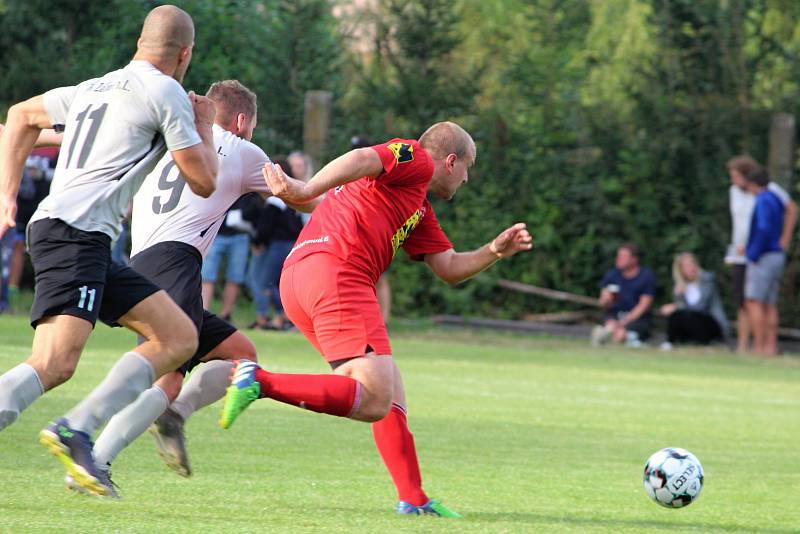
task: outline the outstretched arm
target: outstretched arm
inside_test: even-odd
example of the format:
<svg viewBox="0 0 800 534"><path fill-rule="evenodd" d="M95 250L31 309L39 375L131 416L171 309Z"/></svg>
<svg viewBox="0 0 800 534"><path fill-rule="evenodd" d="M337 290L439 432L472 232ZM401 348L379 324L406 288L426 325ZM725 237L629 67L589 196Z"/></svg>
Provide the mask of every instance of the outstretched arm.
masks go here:
<svg viewBox="0 0 800 534"><path fill-rule="evenodd" d="M26 159L33 148L42 128L53 128L44 106L43 96L39 95L23 102L16 104L9 109L6 123L0 138L0 237L5 234L8 228L15 226L16 206L16 199Z"/></svg>
<svg viewBox="0 0 800 534"><path fill-rule="evenodd" d="M459 253L452 249L442 252L425 255L425 262L436 275L449 284L457 284L472 277L486 269L502 258L509 257L515 254L532 248L532 239L524 223L517 223L502 232L491 242L473 251Z"/></svg>
<svg viewBox="0 0 800 534"><path fill-rule="evenodd" d="M264 175L273 195L284 200L287 204L294 205L306 204L331 189L359 179L366 176L377 177L383 170L383 164L377 152L370 148L363 148L353 150L335 159L326 165L307 182L288 177L278 165L267 163L264 168Z"/></svg>

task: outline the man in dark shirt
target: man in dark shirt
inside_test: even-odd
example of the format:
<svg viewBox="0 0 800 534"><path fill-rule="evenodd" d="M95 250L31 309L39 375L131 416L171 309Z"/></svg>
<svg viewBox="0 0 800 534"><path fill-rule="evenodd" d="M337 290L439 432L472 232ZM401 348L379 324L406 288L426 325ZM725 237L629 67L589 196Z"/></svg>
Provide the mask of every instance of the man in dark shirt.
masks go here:
<svg viewBox="0 0 800 534"><path fill-rule="evenodd" d="M656 278L651 269L639 266L639 254L638 247L630 242L620 246L617 251L614 269L609 270L604 276L601 282L600 303L606 311L604 326L597 326L592 333L592 341L595 346L610 341L618 343L627 341L629 345L637 346L649 336L652 306L656 288Z"/></svg>

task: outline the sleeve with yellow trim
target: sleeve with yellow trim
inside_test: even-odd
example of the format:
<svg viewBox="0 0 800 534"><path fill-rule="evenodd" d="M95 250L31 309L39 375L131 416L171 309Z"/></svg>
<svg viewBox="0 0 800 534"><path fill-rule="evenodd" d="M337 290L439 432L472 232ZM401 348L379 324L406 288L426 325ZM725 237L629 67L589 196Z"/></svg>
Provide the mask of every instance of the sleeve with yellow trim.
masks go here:
<svg viewBox="0 0 800 534"><path fill-rule="evenodd" d="M377 152L381 159L383 166L383 172L375 179L384 183L411 183L424 182L430 179L433 171L433 167L430 158L421 147L416 140L396 138L384 143L370 147Z"/></svg>
<svg viewBox="0 0 800 534"><path fill-rule="evenodd" d="M409 257L414 261L423 261L425 254L432 254L446 251L453 248L453 245L441 227L433 209L429 201L425 200L423 207L424 212L417 225L410 234L407 240L403 243L402 247Z"/></svg>

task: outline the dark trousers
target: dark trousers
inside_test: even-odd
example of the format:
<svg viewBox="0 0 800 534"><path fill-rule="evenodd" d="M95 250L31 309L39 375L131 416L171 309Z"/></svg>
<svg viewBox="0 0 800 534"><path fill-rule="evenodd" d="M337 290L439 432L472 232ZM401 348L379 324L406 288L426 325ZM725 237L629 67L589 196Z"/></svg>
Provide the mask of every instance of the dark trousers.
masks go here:
<svg viewBox="0 0 800 534"><path fill-rule="evenodd" d="M716 339L722 339L722 334L720 326L712 316L706 313L692 310L677 310L668 317L667 337L669 342L674 343L688 342L690 343L707 344Z"/></svg>

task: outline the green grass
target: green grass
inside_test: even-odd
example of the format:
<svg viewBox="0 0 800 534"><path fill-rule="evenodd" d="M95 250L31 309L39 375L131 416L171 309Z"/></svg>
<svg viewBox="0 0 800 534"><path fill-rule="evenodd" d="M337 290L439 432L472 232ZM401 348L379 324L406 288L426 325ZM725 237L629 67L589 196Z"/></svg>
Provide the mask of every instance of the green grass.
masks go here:
<svg viewBox="0 0 800 534"><path fill-rule="evenodd" d="M443 331L399 332L393 346L408 389L410 421L418 445L426 490L466 516L461 520L394 516L394 489L375 451L368 425L310 413L268 401L257 402L226 432L216 426L219 404L197 414L188 424L189 444L195 475L186 481L163 468L147 435L120 455L113 469L124 498L118 502L86 498L65 492L61 466L36 443L36 433L53 417L64 413L99 382L113 362L133 343L131 334L98 326L73 380L39 400L12 426L0 434L0 532L454 532L796 532L800 523L800 474L798 459L800 400L800 359L791 356L768 361L704 351L592 350L583 343L549 339ZM703 461L707 481L700 499L685 510L666 510L649 501L642 487L641 470L648 455L665 446L687 447ZM253 333L262 360L273 370L326 373L326 366L299 334ZM7 370L28 355L32 335L24 318L0 318L0 370Z"/></svg>

